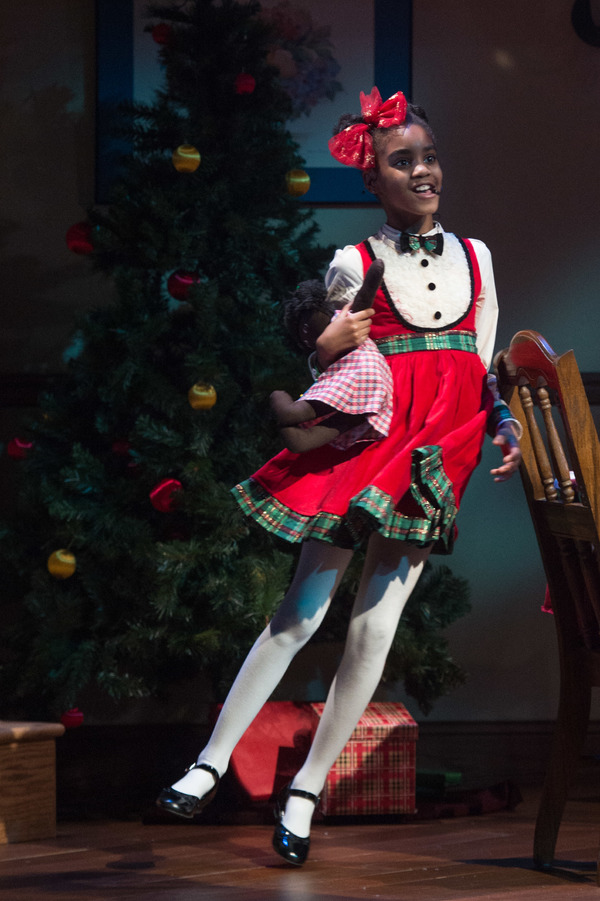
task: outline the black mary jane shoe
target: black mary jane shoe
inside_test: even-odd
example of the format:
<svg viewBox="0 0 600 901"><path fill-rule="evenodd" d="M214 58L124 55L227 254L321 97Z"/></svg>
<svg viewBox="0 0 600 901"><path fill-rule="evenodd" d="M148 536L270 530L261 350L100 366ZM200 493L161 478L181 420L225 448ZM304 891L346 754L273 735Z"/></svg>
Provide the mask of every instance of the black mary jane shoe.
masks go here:
<svg viewBox="0 0 600 901"><path fill-rule="evenodd" d="M282 821L288 798L292 796L301 797L313 802L316 810L320 798L312 793L303 790L291 788L288 784L280 793L275 810L275 818L279 821L274 832L272 843L274 850L288 862L297 866L302 866L307 858L310 845L310 838L297 836L283 826Z"/></svg>
<svg viewBox="0 0 600 901"><path fill-rule="evenodd" d="M181 817L190 819L204 808L215 796L219 785L220 777L216 769L207 763L194 763L187 769L186 773L195 768L202 769L210 773L215 779L215 785L201 797L180 792L170 787L162 790L156 801L156 805L163 810Z"/></svg>

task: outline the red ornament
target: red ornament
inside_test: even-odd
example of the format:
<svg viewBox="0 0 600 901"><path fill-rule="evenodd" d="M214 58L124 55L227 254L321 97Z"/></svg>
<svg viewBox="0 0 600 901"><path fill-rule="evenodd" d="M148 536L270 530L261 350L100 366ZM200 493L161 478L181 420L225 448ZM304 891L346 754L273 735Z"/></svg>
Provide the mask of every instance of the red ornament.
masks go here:
<svg viewBox="0 0 600 901"><path fill-rule="evenodd" d="M60 721L67 729L79 727L83 724L84 716L82 712L77 708L73 708L61 714Z"/></svg>
<svg viewBox="0 0 600 901"><path fill-rule="evenodd" d="M177 504L178 498L182 491L182 483L175 479L169 478L163 480L154 487L150 493L150 499L153 506L160 512L172 512L175 508Z"/></svg>
<svg viewBox="0 0 600 901"><path fill-rule="evenodd" d="M199 283L200 279L196 274L179 270L177 270L170 275L167 282L167 289L169 293L174 299L182 301L187 299L190 288L195 284Z"/></svg>
<svg viewBox="0 0 600 901"><path fill-rule="evenodd" d="M118 456L127 456L131 448L130 442L125 439L116 439L112 444L111 448L114 454Z"/></svg>
<svg viewBox="0 0 600 901"><path fill-rule="evenodd" d="M160 45L165 45L169 43L172 32L172 27L165 23L160 23L153 27L151 32L153 40Z"/></svg>
<svg viewBox="0 0 600 901"><path fill-rule="evenodd" d="M91 238L92 230L91 225L87 222L79 222L70 227L66 234L66 243L70 250L77 254L86 255L92 253L94 249Z"/></svg>
<svg viewBox="0 0 600 901"><path fill-rule="evenodd" d="M254 92L256 85L256 80L251 74L242 72L235 78L235 91L239 94L250 94Z"/></svg>
<svg viewBox="0 0 600 901"><path fill-rule="evenodd" d="M33 442L22 439L17 436L9 441L7 448L7 455L13 459L20 460L25 459L27 453L33 446Z"/></svg>

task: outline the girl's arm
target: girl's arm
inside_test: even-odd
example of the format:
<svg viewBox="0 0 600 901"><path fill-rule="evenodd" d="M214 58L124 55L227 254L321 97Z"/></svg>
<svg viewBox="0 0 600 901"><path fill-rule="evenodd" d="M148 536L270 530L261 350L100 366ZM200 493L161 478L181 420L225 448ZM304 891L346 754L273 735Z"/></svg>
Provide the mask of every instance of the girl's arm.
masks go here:
<svg viewBox="0 0 600 901"><path fill-rule="evenodd" d="M519 437L516 429L515 424L520 428L520 424L515 420L511 421L505 420L498 428L492 442L501 448L503 456L503 461L500 467L492 469L491 473L494 477L494 481L499 482L503 481L509 478L516 472L520 465L522 457L519 442Z"/></svg>
<svg viewBox="0 0 600 901"><path fill-rule="evenodd" d="M476 300L476 317L477 347L479 355L486 370L490 369L492 363L498 317L498 305L491 254L485 243L472 238L471 242L476 254L479 266L482 286L480 295Z"/></svg>
<svg viewBox="0 0 600 901"><path fill-rule="evenodd" d="M325 281L329 294L334 300L343 299L345 304L341 312L320 335L316 342L317 358L320 369L324 369L340 357L362 344L369 335L373 312L372 303L383 277L384 265L379 259L372 263L363 280L362 275L362 261L356 248L352 247L337 252L328 272Z"/></svg>
<svg viewBox="0 0 600 901"><path fill-rule="evenodd" d="M490 471L496 482L504 481L516 472L521 462L521 454L519 442L522 432L521 424L513 417L509 407L499 396L495 375L488 373L488 386L494 397L494 405L489 417L487 431L492 436L494 444L501 448L504 460L500 466ZM472 243L476 253L480 269L482 284L481 294L477 301L476 321L478 353L487 371L491 365L495 340L498 315L498 305L490 251L483 242L473 240Z"/></svg>

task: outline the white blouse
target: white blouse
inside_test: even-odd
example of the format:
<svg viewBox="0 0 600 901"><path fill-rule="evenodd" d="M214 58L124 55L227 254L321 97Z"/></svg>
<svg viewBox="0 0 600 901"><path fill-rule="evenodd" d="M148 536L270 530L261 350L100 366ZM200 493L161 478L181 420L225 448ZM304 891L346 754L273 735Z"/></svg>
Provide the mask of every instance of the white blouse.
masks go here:
<svg viewBox="0 0 600 901"><path fill-rule="evenodd" d="M385 224L370 240L377 256L386 262L384 279L396 306L405 321L421 329L430 327L436 330L447 327L467 311L470 301L471 284L469 271L461 244L453 234L444 232L437 222L435 226L427 235L444 233L444 249L441 255L431 254L422 249L412 253L398 253L396 245L400 232ZM481 240L471 239L481 274L481 292L475 299L476 309L476 342L478 353L487 371L492 363L498 316L498 305L490 250ZM362 257L355 246L350 245L337 250L325 278L325 283L330 294L336 301L349 302L362 285L364 275ZM435 284L435 293L430 289ZM435 310L435 321L431 318Z"/></svg>

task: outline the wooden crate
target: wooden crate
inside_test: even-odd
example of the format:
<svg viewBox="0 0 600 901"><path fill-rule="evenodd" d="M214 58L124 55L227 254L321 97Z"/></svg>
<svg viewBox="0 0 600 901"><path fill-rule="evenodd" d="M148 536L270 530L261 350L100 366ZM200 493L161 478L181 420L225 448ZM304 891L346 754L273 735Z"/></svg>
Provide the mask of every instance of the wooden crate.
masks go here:
<svg viewBox="0 0 600 901"><path fill-rule="evenodd" d="M55 739L64 733L64 726L59 723L41 723L0 721L0 844L32 841L56 836L56 790Z"/></svg>

